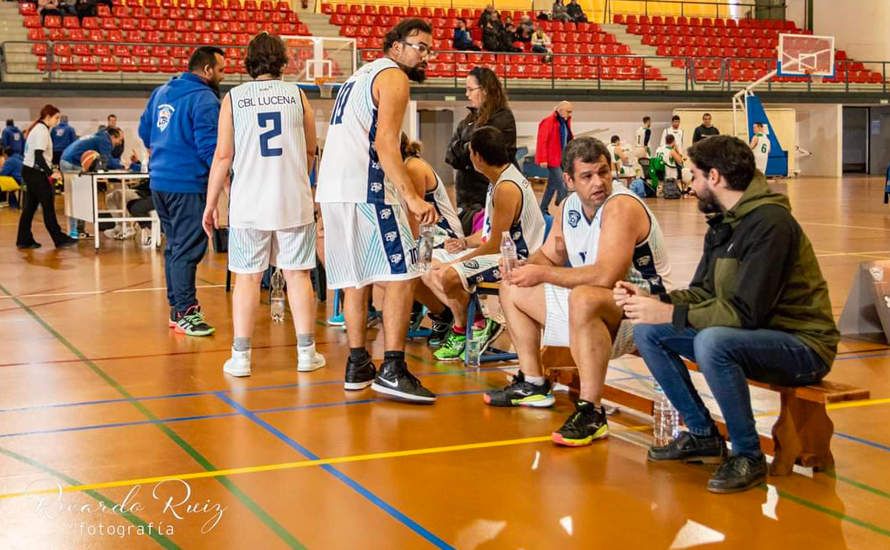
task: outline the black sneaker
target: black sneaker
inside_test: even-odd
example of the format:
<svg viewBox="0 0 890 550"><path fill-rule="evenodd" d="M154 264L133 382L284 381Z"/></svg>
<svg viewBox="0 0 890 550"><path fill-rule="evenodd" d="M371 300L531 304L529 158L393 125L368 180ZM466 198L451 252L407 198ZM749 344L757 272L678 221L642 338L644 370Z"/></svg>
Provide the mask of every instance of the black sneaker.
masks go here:
<svg viewBox="0 0 890 550"><path fill-rule="evenodd" d="M762 455L758 458L753 458L742 455L735 455L727 459L716 471L708 482L708 491L716 493L730 493L743 491L756 486L764 482L767 474L766 456Z"/></svg>
<svg viewBox="0 0 890 550"><path fill-rule="evenodd" d="M78 244L78 240L72 238L68 236L63 237L65 238L54 244L56 248L61 248L70 247Z"/></svg>
<svg viewBox="0 0 890 550"><path fill-rule="evenodd" d="M355 363L351 357L347 361L344 385L345 390L353 391L365 389L372 383L376 375L376 368L368 354L365 360Z"/></svg>
<svg viewBox="0 0 890 550"><path fill-rule="evenodd" d="M511 383L501 390L486 392L483 397L486 404L499 407L508 407L523 406L544 408L552 406L556 400L551 392L552 384L546 379L543 385L536 385L525 380L524 372L520 371L512 378Z"/></svg>
<svg viewBox="0 0 890 550"><path fill-rule="evenodd" d="M378 375L371 386L373 390L389 398L410 402L424 404L432 404L436 399L436 395L426 389L416 377L409 372L405 361L387 361L382 364Z"/></svg>
<svg viewBox="0 0 890 550"><path fill-rule="evenodd" d="M649 461L673 461L696 462L711 464L720 464L726 456L726 446L723 437L719 435L709 436L696 436L687 431L681 431L677 438L667 445L659 447L652 447L648 450L647 457Z"/></svg>
<svg viewBox="0 0 890 550"><path fill-rule="evenodd" d="M184 312L177 314L176 326L174 328L175 332L191 336L202 337L211 335L215 332L215 328L208 324L204 319L203 314L199 305L193 305Z"/></svg>
<svg viewBox="0 0 890 550"><path fill-rule="evenodd" d="M29 249L37 249L41 247L42 245L36 241L31 243L21 245L17 245L17 248L22 250Z"/></svg>
<svg viewBox="0 0 890 550"><path fill-rule="evenodd" d="M430 334L427 342L430 347L439 347L444 342L453 323L453 316L450 310L446 309L443 313L438 316L430 314L428 316L432 322Z"/></svg>
<svg viewBox="0 0 890 550"><path fill-rule="evenodd" d="M423 312L423 305L415 301L412 306L412 310L410 315L408 331L409 336L419 330L424 317Z"/></svg>
<svg viewBox="0 0 890 550"><path fill-rule="evenodd" d="M576 447L590 445L594 440L607 437L609 431L604 407L597 408L593 403L578 399L576 403L576 409L560 429L552 433L551 437L553 442L560 445Z"/></svg>

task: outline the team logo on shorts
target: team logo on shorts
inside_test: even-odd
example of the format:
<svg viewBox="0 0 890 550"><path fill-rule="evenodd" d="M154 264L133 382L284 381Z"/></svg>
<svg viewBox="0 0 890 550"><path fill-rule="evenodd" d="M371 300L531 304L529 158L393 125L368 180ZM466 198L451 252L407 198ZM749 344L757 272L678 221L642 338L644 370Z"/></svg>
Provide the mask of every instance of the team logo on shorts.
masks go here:
<svg viewBox="0 0 890 550"><path fill-rule="evenodd" d="M501 277L501 275L499 269L495 268L492 272L492 274L493 278L498 279L502 278Z"/></svg>
<svg viewBox="0 0 890 550"><path fill-rule="evenodd" d="M375 182L370 185L371 192L377 193L380 192L383 188L383 184L379 182Z"/></svg>
<svg viewBox="0 0 890 550"><path fill-rule="evenodd" d="M380 218L384 220L388 220L392 215L392 210L389 208L385 208L380 211Z"/></svg>
<svg viewBox="0 0 890 550"><path fill-rule="evenodd" d="M484 276L480 274L476 278L476 282L479 283L484 282Z"/></svg>
<svg viewBox="0 0 890 550"><path fill-rule="evenodd" d="M637 264L642 267L648 266L651 263L652 259L648 254L637 259Z"/></svg>
<svg viewBox="0 0 890 550"><path fill-rule="evenodd" d="M398 235L399 234L395 231L390 231L385 234L384 237L387 242L391 242L395 241Z"/></svg>
<svg viewBox="0 0 890 550"><path fill-rule="evenodd" d="M463 262L464 267L468 269L474 270L479 268L479 263L474 260L471 260Z"/></svg>
<svg viewBox="0 0 890 550"><path fill-rule="evenodd" d="M568 216L568 223L572 228L576 228L581 219L581 215L578 211L574 210L570 210Z"/></svg>
<svg viewBox="0 0 890 550"><path fill-rule="evenodd" d="M389 256L390 263L397 264L401 262L403 257L402 254L394 254Z"/></svg>
<svg viewBox="0 0 890 550"><path fill-rule="evenodd" d="M175 108L171 105L167 104L163 104L158 107L158 113L157 126L162 132L165 131L168 126L174 112L175 112Z"/></svg>

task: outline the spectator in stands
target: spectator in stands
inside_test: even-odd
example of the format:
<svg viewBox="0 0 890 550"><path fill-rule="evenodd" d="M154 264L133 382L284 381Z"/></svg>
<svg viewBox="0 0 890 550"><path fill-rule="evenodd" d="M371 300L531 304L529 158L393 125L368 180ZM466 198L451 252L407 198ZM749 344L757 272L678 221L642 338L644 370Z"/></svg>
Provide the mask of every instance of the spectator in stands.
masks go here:
<svg viewBox="0 0 890 550"><path fill-rule="evenodd" d="M546 11L539 11L536 17L536 20L541 21L548 21L550 18Z"/></svg>
<svg viewBox="0 0 890 550"><path fill-rule="evenodd" d="M5 128L0 136L0 145L5 148L10 148L15 154L24 155L25 137L21 130L16 126L13 119L7 119Z"/></svg>
<svg viewBox="0 0 890 550"><path fill-rule="evenodd" d="M66 235L58 224L55 211L54 192L51 180L53 173L51 166L52 146L50 131L60 120L59 108L49 104L42 108L38 118L26 132L26 139L23 160L22 177L26 187L18 229L16 244L19 249L34 249L42 247L34 238L31 228L34 215L39 205L42 210L44 224L54 243L57 248L74 245L77 241Z"/></svg>
<svg viewBox="0 0 890 550"><path fill-rule="evenodd" d="M474 42L468 29L466 21L463 17L457 20L457 25L454 30L453 41L453 47L455 50L466 51L478 51L481 49Z"/></svg>
<svg viewBox="0 0 890 550"><path fill-rule="evenodd" d="M151 155L149 169L153 201L167 239L165 254L165 271L167 283L167 298L170 309L169 325L178 332L193 336L208 336L216 330L205 321L196 295L195 280L197 266L206 252L207 240L202 223L205 206L209 171L216 145L218 120L220 108L219 85L224 76L226 61L220 47L200 46L191 54L187 71L154 90L140 120L139 135Z"/></svg>
<svg viewBox="0 0 890 550"><path fill-rule="evenodd" d="M556 21L561 21L565 22L572 21L563 2L563 0L554 0L551 11L551 20Z"/></svg>
<svg viewBox="0 0 890 550"><path fill-rule="evenodd" d="M84 17L94 17L97 15L96 0L74 0L74 9L77 16L82 23Z"/></svg>
<svg viewBox="0 0 890 550"><path fill-rule="evenodd" d="M518 40L525 43L529 43L534 32L534 23L529 15L525 14L521 18L517 33Z"/></svg>
<svg viewBox="0 0 890 550"><path fill-rule="evenodd" d="M649 461L724 461L708 482L708 490L719 493L741 491L758 485L766 479L766 464L755 425L746 378L784 386L799 386L817 383L829 372L835 356L839 337L826 284L810 241L790 212L788 197L771 191L763 175L756 173L753 153L745 142L731 136L716 136L698 142L689 149L693 175L692 187L700 210L708 216L704 252L689 288L648 297L631 284L619 283L614 290L615 301L635 326L634 339L647 366L686 424L688 430L666 446L649 448ZM726 458L726 445L692 381L681 356L696 361L720 409L732 442L732 456Z"/></svg>
<svg viewBox="0 0 890 550"><path fill-rule="evenodd" d="M578 3L577 0L570 0L569 4L566 7L566 11L571 20L576 23L586 23L588 20L582 8Z"/></svg>
<svg viewBox="0 0 890 550"><path fill-rule="evenodd" d="M677 115L673 115L671 121L671 125L663 131L661 138L660 145L662 146L666 145L666 137L669 135L674 135L676 147L678 151L683 152L684 135L683 131L680 127L680 117Z"/></svg>
<svg viewBox="0 0 890 550"><path fill-rule="evenodd" d="M483 11L480 16L478 23L479 28L484 29L489 22L493 21L497 12L493 5L488 5Z"/></svg>
<svg viewBox="0 0 890 550"><path fill-rule="evenodd" d="M482 28L482 41L483 49L490 51L500 51L501 41L500 33L493 20L489 20Z"/></svg>
<svg viewBox="0 0 890 550"><path fill-rule="evenodd" d="M531 51L537 53L542 53L546 54L543 58L544 63L552 60L552 50L550 37L545 33L541 27L538 27L532 36L531 41Z"/></svg>
<svg viewBox="0 0 890 550"><path fill-rule="evenodd" d="M23 186L22 173L23 160L22 155L15 153L9 148L1 148L0 153L2 160L2 166L0 166L0 178L4 177L9 178L19 187ZM3 190L6 194L6 200L11 208L18 208L19 206L17 199L17 192L11 184L8 189L4 185Z"/></svg>
<svg viewBox="0 0 890 550"><path fill-rule="evenodd" d="M38 0L38 12L41 18L41 24L43 26L46 16L62 16L63 13L59 5L59 0Z"/></svg>
<svg viewBox="0 0 890 550"><path fill-rule="evenodd" d="M702 117L702 124L695 128L692 143L694 144L707 137L719 135L720 133L716 127L712 125L712 117L710 113L704 113Z"/></svg>
<svg viewBox="0 0 890 550"><path fill-rule="evenodd" d="M469 146L471 135L475 128L483 126L492 126L504 133L510 157L514 163L517 149L516 142L517 135L515 118L509 106L506 94L497 75L490 69L483 67L475 67L468 74L466 80L466 96L469 102L469 113L459 124L452 137L446 152L446 162L457 170L456 183L456 201L464 233L468 235L473 233L473 219L476 213L482 211L489 183L485 177L474 169L470 159Z"/></svg>
<svg viewBox="0 0 890 550"><path fill-rule="evenodd" d="M506 25L504 32L501 34L501 51L508 52L521 52L522 48L516 45L521 44L517 35L515 26L511 23Z"/></svg>
<svg viewBox="0 0 890 550"><path fill-rule="evenodd" d="M54 166L58 166L63 152L66 148L78 139L75 129L68 124L68 115L62 115L60 123L53 130L51 135L53 144L53 162Z"/></svg>
<svg viewBox="0 0 890 550"><path fill-rule="evenodd" d="M565 184L561 167L563 151L569 141L574 138L571 126L573 106L569 101L562 101L554 107L553 112L539 122L535 155L535 159L539 166L548 171L548 181L541 202L541 209L544 214L548 214L550 201L555 196L555 205L558 206L568 194Z"/></svg>

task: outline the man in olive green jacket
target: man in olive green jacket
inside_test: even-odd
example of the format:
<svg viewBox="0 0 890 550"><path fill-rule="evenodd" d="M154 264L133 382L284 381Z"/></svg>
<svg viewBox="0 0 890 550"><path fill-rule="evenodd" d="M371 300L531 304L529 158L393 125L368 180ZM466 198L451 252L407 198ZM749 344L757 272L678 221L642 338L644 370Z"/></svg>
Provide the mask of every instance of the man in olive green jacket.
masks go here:
<svg viewBox="0 0 890 550"><path fill-rule="evenodd" d="M674 460L723 462L707 484L711 492L724 493L745 490L764 481L767 467L755 426L746 378L787 386L816 384L828 373L835 356L839 335L832 314L828 291L810 242L793 216L786 196L771 192L746 143L732 136L716 136L697 143L687 151L693 166L692 188L699 201L699 209L710 216L703 255L689 288L653 297L642 296L634 286L619 281L614 291L615 299L635 326L634 338L641 355L668 398L682 416L688 429L666 446L650 448L648 455L650 461ZM733 446L732 457L726 458L726 446L690 378L681 356L696 361L723 415Z"/></svg>

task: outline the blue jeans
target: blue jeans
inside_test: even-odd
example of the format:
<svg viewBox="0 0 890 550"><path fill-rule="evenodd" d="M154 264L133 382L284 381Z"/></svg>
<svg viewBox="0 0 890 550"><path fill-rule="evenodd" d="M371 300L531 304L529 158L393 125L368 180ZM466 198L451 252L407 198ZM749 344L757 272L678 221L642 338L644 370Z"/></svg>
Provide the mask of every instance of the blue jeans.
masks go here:
<svg viewBox="0 0 890 550"><path fill-rule="evenodd" d="M637 325L634 329L635 343L647 366L673 405L681 414L690 432L695 435L705 436L715 434L716 428L705 405L692 383L689 372L679 356L685 357L697 363L723 415L733 446L733 454L758 458L762 454L751 405L749 389L746 378L784 386L803 386L816 383L828 373L829 369L818 354L790 333L763 329L752 330L723 327L712 327L697 331L691 328L678 330L671 324Z"/></svg>
<svg viewBox="0 0 890 550"><path fill-rule="evenodd" d="M206 195L197 193L180 193L153 191L151 196L166 238L166 246L164 252L168 303L178 313L182 313L197 303L195 282L197 266L207 250L208 238L201 223L206 202Z"/></svg>
<svg viewBox="0 0 890 550"><path fill-rule="evenodd" d="M563 180L563 173L560 167L548 166L548 181L541 202L541 208L545 215L548 211L550 201L554 194L556 195L555 203L557 206L565 199L568 194L567 189Z"/></svg>

